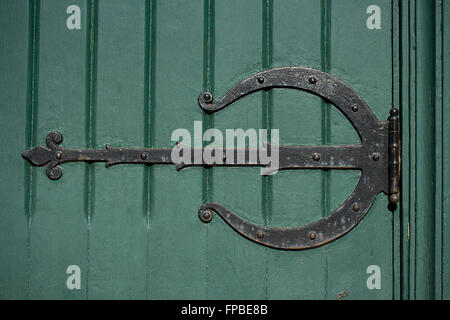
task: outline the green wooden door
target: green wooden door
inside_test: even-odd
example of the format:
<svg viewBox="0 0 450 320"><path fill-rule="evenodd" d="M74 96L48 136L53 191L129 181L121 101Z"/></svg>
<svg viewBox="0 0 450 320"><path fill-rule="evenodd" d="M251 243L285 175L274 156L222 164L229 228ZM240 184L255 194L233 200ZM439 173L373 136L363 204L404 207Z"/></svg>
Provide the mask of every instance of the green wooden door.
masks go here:
<svg viewBox="0 0 450 320"><path fill-rule="evenodd" d="M446 130L444 102L447 97L445 76L426 64L435 55L442 71L448 63L447 33L438 31L448 29L448 3L438 1L338 0L227 0L223 1L91 0L0 0L1 149L0 298L67 299L353 299L448 298L448 248L445 244L447 189L441 178L441 201L420 188L435 187L436 170L444 174ZM360 94L380 120L386 119L391 106L400 107L403 116L404 188L402 210L388 211L386 195L380 194L362 222L346 236L319 248L297 251L282 251L261 246L240 236L219 218L205 225L197 217L198 208L207 201L219 202L245 219L261 225L287 227L306 225L330 214L353 191L360 176L359 171L290 170L262 177L258 168L215 167L208 169L197 167L176 171L173 165L124 165L107 168L102 164L71 163L63 165L64 176L56 182L47 178L43 169L29 166L20 156L22 151L43 143L48 131L62 131L66 147L104 148L105 144L120 147L172 147L171 134L178 127L193 131L194 121L202 121L203 128L280 129L280 145L359 144L360 140L352 125L335 107L306 92L284 89L258 92L213 115L205 115L197 104L198 93L208 89L219 98L238 81L263 69L292 65L309 67L331 73L349 84ZM427 141L434 141L437 161L430 170L416 152L429 148ZM440 134L438 142L430 125L441 121ZM440 109L428 117L425 110L441 101ZM430 71L433 84L415 79ZM426 216L425 204L433 203L432 220ZM439 234L427 240L424 234L430 229ZM433 101L424 98L429 92L437 92ZM430 35L432 43L420 42ZM79 287L74 277L80 275Z"/></svg>

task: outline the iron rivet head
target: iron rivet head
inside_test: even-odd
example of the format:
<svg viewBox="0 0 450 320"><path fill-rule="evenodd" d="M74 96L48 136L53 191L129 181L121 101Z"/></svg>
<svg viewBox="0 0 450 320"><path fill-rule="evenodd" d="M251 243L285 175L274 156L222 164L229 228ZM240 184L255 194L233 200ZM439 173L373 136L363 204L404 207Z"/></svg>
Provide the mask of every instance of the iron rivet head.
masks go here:
<svg viewBox="0 0 450 320"><path fill-rule="evenodd" d="M147 158L147 154L146 153L142 153L140 156L141 160L146 160Z"/></svg>
<svg viewBox="0 0 450 320"><path fill-rule="evenodd" d="M205 92L207 93L204 93L203 97L206 103L208 103L212 102L213 98L211 94L209 92Z"/></svg>
<svg viewBox="0 0 450 320"><path fill-rule="evenodd" d="M315 77L311 76L308 80L309 83L312 84L316 84L317 80Z"/></svg>
<svg viewBox="0 0 450 320"><path fill-rule="evenodd" d="M394 203L394 204L398 202L399 198L398 194L391 194L389 197L389 201L390 203Z"/></svg>
<svg viewBox="0 0 450 320"><path fill-rule="evenodd" d="M352 111L355 112L359 111L358 110L358 106L357 105L353 105L352 107Z"/></svg>
<svg viewBox="0 0 450 320"><path fill-rule="evenodd" d="M392 108L390 111L390 115L393 116L398 116L399 112L398 109Z"/></svg>
<svg viewBox="0 0 450 320"><path fill-rule="evenodd" d="M264 233L262 231L258 231L257 233L257 237L260 239L262 239L264 237Z"/></svg>
<svg viewBox="0 0 450 320"><path fill-rule="evenodd" d="M312 157L314 161L319 161L320 159L320 154L318 153L314 153Z"/></svg>
<svg viewBox="0 0 450 320"><path fill-rule="evenodd" d="M262 77L258 77L257 80L258 83L261 84L264 82L264 78Z"/></svg>
<svg viewBox="0 0 450 320"><path fill-rule="evenodd" d="M312 231L313 232L309 232L308 236L310 240L315 240L317 236L316 232Z"/></svg>
<svg viewBox="0 0 450 320"><path fill-rule="evenodd" d="M380 159L380 154L379 153L375 153L372 155L372 159L375 161L379 161Z"/></svg>
<svg viewBox="0 0 450 320"><path fill-rule="evenodd" d="M359 211L360 209L360 208L359 204L354 204L352 208L353 208L354 211Z"/></svg>
<svg viewBox="0 0 450 320"><path fill-rule="evenodd" d="M213 211L209 209L204 209L206 210L200 210L199 213L199 217L202 222L207 223L211 221L213 216Z"/></svg>
<svg viewBox="0 0 450 320"><path fill-rule="evenodd" d="M56 152L55 156L57 159L61 159L62 157L62 153L63 152L60 151Z"/></svg>

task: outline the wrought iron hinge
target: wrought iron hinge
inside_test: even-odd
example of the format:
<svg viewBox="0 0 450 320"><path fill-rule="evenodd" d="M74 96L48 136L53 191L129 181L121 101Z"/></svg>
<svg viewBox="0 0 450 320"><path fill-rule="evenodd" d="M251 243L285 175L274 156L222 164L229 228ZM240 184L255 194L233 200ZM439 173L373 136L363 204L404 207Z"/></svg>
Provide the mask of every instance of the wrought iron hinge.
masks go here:
<svg viewBox="0 0 450 320"><path fill-rule="evenodd" d="M314 69L295 67L284 67L259 72L239 82L219 100L214 103L212 93L204 92L197 98L200 106L208 115L221 110L243 97L256 91L274 88L287 88L303 90L318 96L339 109L353 125L361 140L361 144L340 146L279 146L279 170L310 169L356 169L361 171L361 177L355 189L340 207L324 218L305 226L293 228L276 228L259 226L243 219L230 210L215 202L204 203L198 211L200 220L206 223L211 222L215 213L241 235L260 244L279 249L303 249L316 247L337 239L355 227L367 213L376 197L381 192L387 194L392 208L398 202L400 195L400 148L399 115L397 109L391 109L388 121L379 121L365 102L351 87L332 75ZM108 146L103 150L65 148L60 146L63 140L62 134L55 131L47 135L46 146L38 146L25 152L21 155L34 166L46 166L47 177L55 181L63 175L59 165L66 162L105 162L107 167L118 164L174 164L172 157L172 149L122 148ZM190 161L191 164L177 163L177 170L190 166L253 166L266 167L267 163L258 158L250 160L249 153L252 149L238 149L233 151L235 156L238 152L244 152L246 161L242 163L232 163L226 162L210 163ZM192 157L202 149L190 149Z"/></svg>
<svg viewBox="0 0 450 320"><path fill-rule="evenodd" d="M388 117L389 125L389 189L389 202L395 205L399 201L400 195L400 179L401 157L401 152L400 148L401 144L400 137L400 132L399 113L398 109L391 109L389 119Z"/></svg>

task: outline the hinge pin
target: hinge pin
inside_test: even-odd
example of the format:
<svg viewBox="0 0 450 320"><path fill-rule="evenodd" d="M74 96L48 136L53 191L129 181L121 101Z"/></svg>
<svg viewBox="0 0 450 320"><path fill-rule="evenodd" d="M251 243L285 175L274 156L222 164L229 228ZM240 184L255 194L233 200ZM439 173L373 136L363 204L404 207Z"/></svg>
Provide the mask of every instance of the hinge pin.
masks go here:
<svg viewBox="0 0 450 320"><path fill-rule="evenodd" d="M400 170L400 143L399 120L399 113L398 109L392 108L390 111L390 115L388 119L389 123L389 202L392 204L396 204L399 199Z"/></svg>

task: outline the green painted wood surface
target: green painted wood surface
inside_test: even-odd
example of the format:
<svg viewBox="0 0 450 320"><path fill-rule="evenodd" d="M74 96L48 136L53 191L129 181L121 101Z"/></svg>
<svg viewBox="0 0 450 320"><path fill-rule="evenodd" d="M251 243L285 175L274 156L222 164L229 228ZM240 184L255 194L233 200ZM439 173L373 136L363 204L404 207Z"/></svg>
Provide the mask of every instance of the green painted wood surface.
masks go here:
<svg viewBox="0 0 450 320"><path fill-rule="evenodd" d="M84 167L70 165L69 170L73 169L74 179L66 179L60 183L48 179L44 171L34 168L33 178L30 182L32 199L29 221L28 284L28 297L32 299L41 298L47 299L60 298L85 298L84 291L68 292L65 282L68 275L64 273L68 265L79 265L83 272L86 272L85 264L87 255L86 248L87 241L86 220L83 214L84 184ZM56 27L60 24L65 24L65 17L57 13L66 9L70 2L52 1L35 2L36 22L34 26L36 34L36 58L34 62L34 83L33 114L28 116L35 117L36 125L31 133L34 143L40 143L49 131L56 130L61 131L65 137L64 143L82 147L85 139L85 86L86 42L84 33L67 33L67 29Z"/></svg>
<svg viewBox="0 0 450 320"><path fill-rule="evenodd" d="M0 5L0 10L2 29L10 28L15 31L14 38L5 32L0 32L0 57L0 77L2 85L0 89L2 99L0 123L2 130L3 137L0 141L0 145L3 151L0 160L1 167L0 174L0 189L2 200L0 231L0 238L3 244L0 251L1 258L0 296L4 299L22 299L26 297L29 242L30 183L29 178L33 170L27 165L17 162L11 167L11 159L18 159L22 148L29 147L33 144L30 135L32 119L26 116L32 114L31 71L28 61L33 59L33 54L29 49L29 43L33 41L30 25L32 24L28 17L33 15L33 8L30 8L26 2L11 1L7 2L3 1Z"/></svg>
<svg viewBox="0 0 450 320"><path fill-rule="evenodd" d="M449 298L448 191L448 109L449 9L446 1L258 0L197 1L117 0L0 0L1 131L0 186L2 205L0 212L0 298L56 299L403 299ZM106 168L101 164L63 164L64 177L57 181L48 180L43 169L30 167L19 156L24 149L43 143L47 132L58 129L64 136L64 147L103 148L106 143L124 147L172 147L171 132L179 127L193 131L194 121L202 121L204 128L280 129L280 144L289 145L350 144L360 140L346 117L317 97L296 90L278 89L251 94L221 112L207 117L197 105L197 95L207 89L219 97L240 80L259 70L286 65L306 66L329 72L346 81L365 99L379 119L386 119L392 104L402 110L403 167L401 211L388 212L386 195L380 195L363 221L346 236L320 248L301 251L283 251L262 247L239 236L219 218L206 225L198 221L197 210L206 200L221 203L244 218L258 224L282 227L303 225L324 217L341 204L354 188L359 177L359 171L284 171L272 176L260 176L258 168L189 168L176 173L174 166L156 165L151 167L122 165ZM73 3L81 8L81 30L66 29L66 8ZM369 30L366 26L367 6L374 4L381 8L381 30ZM68 265L78 265L81 270L81 289L69 290L66 285ZM369 290L366 284L370 264L381 267L381 290Z"/></svg>
<svg viewBox="0 0 450 320"><path fill-rule="evenodd" d="M446 1L411 1L401 4L401 78L400 96L403 113L409 115L402 118L402 172L402 206L401 210L402 228L402 299L449 299L448 278L448 256L449 244L447 235L449 210L447 182L449 178L446 164L448 157L448 71L446 67L450 55L448 41L449 8Z"/></svg>
<svg viewBox="0 0 450 320"><path fill-rule="evenodd" d="M436 118L441 119L440 124L437 128L436 133L439 137L437 140L439 147L436 152L436 156L438 163L438 168L436 176L439 182L436 192L438 195L437 199L439 212L437 222L441 226L436 230L441 231L441 235L438 247L441 253L436 260L436 262L440 268L440 272L436 274L436 280L439 288L437 298L450 299L450 245L449 247L450 221L449 215L450 207L450 189L449 185L450 177L450 173L448 165L450 161L450 148L448 148L450 141L450 114L448 106L450 105L450 94L449 90L450 82L450 74L448 71L450 68L450 36L450 7L449 3L445 1L441 1L436 8L437 17L436 22L437 30L442 29L441 34L436 31L436 36L438 40L437 50L438 56L442 57L438 60L437 85L440 89L436 97L437 105L440 111L436 111Z"/></svg>
<svg viewBox="0 0 450 320"><path fill-rule="evenodd" d="M205 298L207 287L205 277L207 268L206 247L206 227L198 221L197 211L202 202L202 170L185 170L177 173L172 166L159 165L152 169L149 186L152 195L149 200L148 217L148 240L147 297L153 299L180 299L188 297L195 299ZM147 57L151 66L149 70L150 100L149 107L151 111L148 121L153 126L151 139L153 147L172 147L175 143L170 141L171 132L177 128L193 129L193 121L202 119L202 114L197 105L196 99L190 99L193 90L197 88L202 89L203 73L203 2L166 1L149 3L154 20L148 37L151 41L151 49Z"/></svg>

